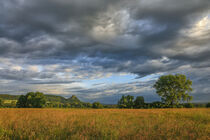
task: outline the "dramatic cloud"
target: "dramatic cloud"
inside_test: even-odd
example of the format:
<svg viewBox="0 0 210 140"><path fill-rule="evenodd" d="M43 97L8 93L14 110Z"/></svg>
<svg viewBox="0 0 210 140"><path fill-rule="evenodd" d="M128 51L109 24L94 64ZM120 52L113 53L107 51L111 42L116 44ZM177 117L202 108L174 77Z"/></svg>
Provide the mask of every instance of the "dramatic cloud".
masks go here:
<svg viewBox="0 0 210 140"><path fill-rule="evenodd" d="M31 90L39 90L49 94L59 94L67 97L73 94L77 94L82 99L89 101L101 100L104 103L116 103L121 94L144 95L148 101L158 100L152 85L158 76L165 74L183 73L193 80L194 96L194 101L205 102L210 100L210 89L209 85L210 61L210 0L180 0L176 1L172 0L113 0L47 0L0 0L0 77L1 89L0 93L21 94Z"/></svg>

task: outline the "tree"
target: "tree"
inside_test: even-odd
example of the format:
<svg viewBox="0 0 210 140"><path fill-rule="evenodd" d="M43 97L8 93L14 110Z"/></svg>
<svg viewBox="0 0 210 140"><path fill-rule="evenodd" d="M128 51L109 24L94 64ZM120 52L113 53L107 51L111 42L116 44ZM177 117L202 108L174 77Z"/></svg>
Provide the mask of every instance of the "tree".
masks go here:
<svg viewBox="0 0 210 140"><path fill-rule="evenodd" d="M164 108L165 106L162 102L158 101L154 101L156 102L152 102L150 105L151 108Z"/></svg>
<svg viewBox="0 0 210 140"><path fill-rule="evenodd" d="M40 108L44 107L44 106L46 102L46 100L44 94L40 92L30 92L25 95L26 96L22 95L20 96L17 103L17 107L26 108L26 107L29 108Z"/></svg>
<svg viewBox="0 0 210 140"><path fill-rule="evenodd" d="M4 101L0 98L0 107L4 107L3 106Z"/></svg>
<svg viewBox="0 0 210 140"><path fill-rule="evenodd" d="M24 108L27 107L26 102L27 104L27 100L26 96L22 95L21 95L18 100L16 104L16 106L20 108Z"/></svg>
<svg viewBox="0 0 210 140"><path fill-rule="evenodd" d="M118 102L118 106L121 108L133 108L134 104L133 99L134 101L134 97L130 95L124 96L124 94Z"/></svg>
<svg viewBox="0 0 210 140"><path fill-rule="evenodd" d="M87 108L91 108L92 106L92 104L90 103L83 103L83 106Z"/></svg>
<svg viewBox="0 0 210 140"><path fill-rule="evenodd" d="M207 106L205 107L210 108L210 102L205 105Z"/></svg>
<svg viewBox="0 0 210 140"><path fill-rule="evenodd" d="M92 106L94 108L98 108L96 109L100 108L103 108L103 105L99 102L94 102Z"/></svg>
<svg viewBox="0 0 210 140"><path fill-rule="evenodd" d="M177 105L181 102L179 101L185 101L190 102L188 101L192 100L192 96L189 95L189 94L192 90L191 85L192 87L192 81L188 79L187 79L185 75L177 74L175 75L171 75L161 76L154 85L153 87L156 89L156 93L160 96L161 96L161 100L167 105L170 106Z"/></svg>
<svg viewBox="0 0 210 140"><path fill-rule="evenodd" d="M186 108L193 108L194 107L192 103L185 103L184 106Z"/></svg>
<svg viewBox="0 0 210 140"><path fill-rule="evenodd" d="M137 108L143 108L144 106L144 97L142 96L137 96L134 102L134 107Z"/></svg>

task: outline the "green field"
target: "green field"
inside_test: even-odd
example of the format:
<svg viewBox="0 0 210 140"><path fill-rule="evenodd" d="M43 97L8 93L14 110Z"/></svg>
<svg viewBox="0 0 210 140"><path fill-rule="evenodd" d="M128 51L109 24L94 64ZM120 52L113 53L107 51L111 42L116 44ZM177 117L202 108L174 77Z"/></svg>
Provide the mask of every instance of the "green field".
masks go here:
<svg viewBox="0 0 210 140"><path fill-rule="evenodd" d="M4 100L4 102L2 103L7 104L11 104L12 102L17 103L17 100Z"/></svg>
<svg viewBox="0 0 210 140"><path fill-rule="evenodd" d="M210 139L210 109L0 109L0 139L12 139L16 140L20 139L45 140L82 139L118 139L122 140L133 139L141 139L145 140L152 139L168 140L181 139L185 140L188 139L195 139L206 140Z"/></svg>

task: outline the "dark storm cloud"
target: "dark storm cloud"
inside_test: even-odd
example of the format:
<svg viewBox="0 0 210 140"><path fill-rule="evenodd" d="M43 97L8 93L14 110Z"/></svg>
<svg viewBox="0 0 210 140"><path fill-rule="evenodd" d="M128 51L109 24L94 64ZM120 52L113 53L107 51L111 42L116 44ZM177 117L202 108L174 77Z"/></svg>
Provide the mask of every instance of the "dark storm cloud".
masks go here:
<svg viewBox="0 0 210 140"><path fill-rule="evenodd" d="M152 74L163 73L172 73L185 71L192 79L200 81L204 80L209 71L210 61L210 41L210 25L209 18L210 0L180 0L176 1L172 0L150 0L133 0L129 1L123 0L70 0L0 0L0 59L11 59L13 64L17 64L22 66L29 65L40 65L44 69L39 72L31 72L28 69L17 71L12 70L5 61L0 61L0 79L29 81L33 84L40 85L62 83L74 83L75 79L93 79L108 73L118 73L122 72L135 74L141 77ZM105 89L92 89L90 90L81 92L93 93L105 91ZM198 80L192 73L199 73L200 69L205 69L206 73L196 74L202 78ZM207 25L197 26L196 24L205 17L208 17L201 23L208 22ZM74 73L74 79L68 80L68 73ZM50 65L57 65L56 68L46 69ZM66 78L59 78L61 72L65 74ZM32 81L36 79L43 79L46 81ZM20 63L15 61L21 59ZM190 67L184 67L190 64Z"/></svg>
<svg viewBox="0 0 210 140"><path fill-rule="evenodd" d="M0 69L0 78L6 80L17 80L21 81L28 80L33 80L31 79L36 78L43 79L51 78L55 75L52 73L35 72L24 70L19 70L21 71L6 69Z"/></svg>
<svg viewBox="0 0 210 140"><path fill-rule="evenodd" d="M153 1L140 1L138 5L137 4L133 11L132 9L132 16L136 19L149 19L154 22L154 26L156 24L155 28L159 28L162 26L166 28L160 32L157 33L159 34L146 35L145 38L145 43L149 43L149 44L153 43L157 43L162 41L166 41L167 39L171 39L177 36L178 34L177 32L181 29L187 27L189 27L189 21L194 19L192 18L196 18L198 17L196 16L201 14L210 8L210 2L207 0L180 0L176 1L170 0L165 0L155 1L151 0Z"/></svg>
<svg viewBox="0 0 210 140"><path fill-rule="evenodd" d="M209 9L209 0L204 0L200 1L196 0L192 1L188 0L180 2L162 0L157 2L155 1L138 1L134 0L129 2L123 1L98 1L94 0L82 1L68 1L64 0L60 1L55 0L37 1L10 0L1 2L1 17L4 19L0 22L2 29L1 36L8 41L9 41L19 45L13 49L10 44L0 44L6 48L10 48L1 52L6 54L9 53L16 56L18 52L20 57L25 54L28 57L67 57L67 59L71 59L82 53L83 54L92 57L108 57L119 60L135 60L142 56L146 59L151 58L159 58L161 55L153 50L159 49L156 44L160 44L160 48L169 46L168 45L164 46L162 43L175 38L179 35L178 31L187 27L190 22L198 17L197 14L201 14ZM102 42L93 38L90 34L92 28L99 25L103 27L107 26L106 20L111 20L112 16L104 16L103 13L106 13L109 9L109 7L113 7L113 12L121 10L127 10L131 18L140 23L130 27L126 27L122 32L118 33L119 36L128 35L132 37L137 34L137 47L134 49L128 45L124 47L118 42ZM121 22L114 19L112 24L119 24L116 22ZM118 15L122 17L126 15ZM172 42L171 46L175 46ZM127 38L123 37L122 40Z"/></svg>

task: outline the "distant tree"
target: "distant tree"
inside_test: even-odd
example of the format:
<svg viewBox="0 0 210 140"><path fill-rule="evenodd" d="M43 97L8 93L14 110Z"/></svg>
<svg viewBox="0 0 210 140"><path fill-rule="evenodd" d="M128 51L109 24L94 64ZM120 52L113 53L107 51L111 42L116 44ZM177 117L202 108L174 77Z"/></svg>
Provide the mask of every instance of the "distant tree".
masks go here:
<svg viewBox="0 0 210 140"><path fill-rule="evenodd" d="M65 103L64 106L66 108L70 108L71 106L71 104L69 103Z"/></svg>
<svg viewBox="0 0 210 140"><path fill-rule="evenodd" d="M176 108L184 108L184 104L178 104L178 105L176 105ZM191 103L190 103L191 104ZM192 105L193 105L193 104ZM194 106L193 106L194 107Z"/></svg>
<svg viewBox="0 0 210 140"><path fill-rule="evenodd" d="M58 102L54 102L52 103L53 105L52 104L53 108L59 108L60 107L60 103Z"/></svg>
<svg viewBox="0 0 210 140"><path fill-rule="evenodd" d="M151 108L164 108L165 106L165 104L159 101L154 101L156 102L152 102L150 105Z"/></svg>
<svg viewBox="0 0 210 140"><path fill-rule="evenodd" d="M144 97L142 96L137 96L134 102L134 107L137 108L143 108L144 106Z"/></svg>
<svg viewBox="0 0 210 140"><path fill-rule="evenodd" d="M50 108L54 107L53 106L53 103L52 103L48 101L47 103L46 101L45 107Z"/></svg>
<svg viewBox="0 0 210 140"><path fill-rule="evenodd" d="M96 108L99 109L99 108L103 108L103 105L99 102L95 102L92 104L92 108Z"/></svg>
<svg viewBox="0 0 210 140"><path fill-rule="evenodd" d="M25 95L26 96L22 95L20 96L17 103L17 107L26 108L26 107L29 108L41 108L45 106L46 100L44 94L40 92L30 92Z"/></svg>
<svg viewBox="0 0 210 140"><path fill-rule="evenodd" d="M118 106L121 108L133 108L134 104L133 99L134 101L134 97L130 95L124 96L124 94L118 102Z"/></svg>
<svg viewBox="0 0 210 140"><path fill-rule="evenodd" d="M83 103L83 106L87 108L91 108L92 106L92 104L90 103Z"/></svg>
<svg viewBox="0 0 210 140"><path fill-rule="evenodd" d="M2 99L0 97L0 107L3 107L3 103L4 103Z"/></svg>
<svg viewBox="0 0 210 140"><path fill-rule="evenodd" d="M148 108L152 108L150 106L152 105L149 103L145 103L143 108L147 109Z"/></svg>
<svg viewBox="0 0 210 140"><path fill-rule="evenodd" d="M195 103L192 105L196 108L205 108L207 104L203 103Z"/></svg>
<svg viewBox="0 0 210 140"><path fill-rule="evenodd" d="M210 102L205 105L207 106L205 107L210 108Z"/></svg>
<svg viewBox="0 0 210 140"><path fill-rule="evenodd" d="M193 108L194 107L192 103L185 103L184 106L186 108Z"/></svg>
<svg viewBox="0 0 210 140"><path fill-rule="evenodd" d="M180 100L190 102L188 101L192 100L192 96L189 95L189 94L192 90L191 85L192 87L192 81L188 79L187 79L185 75L177 74L175 75L171 75L161 76L154 85L153 87L156 89L156 93L160 96L161 96L161 100L167 105L170 106L177 105L182 101Z"/></svg>
<svg viewBox="0 0 210 140"><path fill-rule="evenodd" d="M26 108L27 107L26 103L27 105L27 99L25 95L21 95L18 100L16 104L17 107L22 108Z"/></svg>

